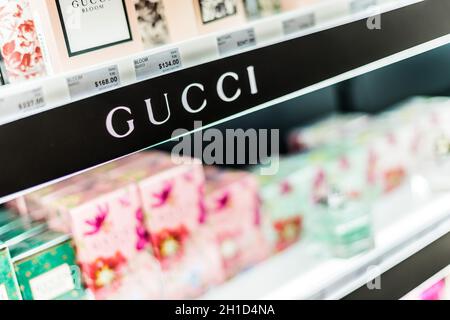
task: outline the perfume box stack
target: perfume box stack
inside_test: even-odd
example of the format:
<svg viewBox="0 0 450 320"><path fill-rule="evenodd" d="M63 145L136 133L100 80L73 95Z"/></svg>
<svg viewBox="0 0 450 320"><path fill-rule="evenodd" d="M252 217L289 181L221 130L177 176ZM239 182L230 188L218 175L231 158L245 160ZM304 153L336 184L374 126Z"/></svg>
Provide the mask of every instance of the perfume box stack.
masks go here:
<svg viewBox="0 0 450 320"><path fill-rule="evenodd" d="M76 263L75 252L69 236L50 231L46 231L30 237L10 247L11 259L20 289L23 300L63 300L86 299L85 291L81 279L81 273Z"/></svg>
<svg viewBox="0 0 450 320"><path fill-rule="evenodd" d="M71 235L76 251L76 257L85 284L96 299L130 298L131 292L136 299L169 298L173 299L197 297L212 287L267 258L272 251L263 229L265 218L261 212L258 181L252 173L207 168L206 180L203 166L195 159L175 157L159 152L143 152L115 162L106 169L99 169L25 196L22 200L29 211L26 216L45 220L52 230ZM39 214L30 211L36 210Z"/></svg>
<svg viewBox="0 0 450 320"><path fill-rule="evenodd" d="M148 235L145 231L139 191L136 186L110 179L105 176L100 175L97 180L91 179L83 183L79 183L57 192L48 203L50 227L60 226L64 228L60 231L70 232L77 251L77 260L80 266L86 285L97 299L121 299L128 296L132 292L136 298L148 299L161 297L161 285L159 275L159 266L153 254Z"/></svg>
<svg viewBox="0 0 450 320"><path fill-rule="evenodd" d="M270 248L263 232L263 217L261 212L258 183L255 176L247 172L242 171L222 170L216 168L208 167L206 173L205 207L207 219L207 227L212 234L216 249L221 255L222 266L226 277L229 278L267 258L270 253Z"/></svg>
<svg viewBox="0 0 450 320"><path fill-rule="evenodd" d="M0 300L20 300L21 298L20 290L11 260L9 249L6 245L0 243L0 296Z"/></svg>
<svg viewBox="0 0 450 320"><path fill-rule="evenodd" d="M305 159L305 155L287 157L280 159L274 159L274 161L279 161L279 171L274 175L261 175L261 167L256 167L252 172L259 178L260 186L260 194L262 206L262 211L266 219L263 226L264 230L274 252L282 251L298 241L301 237L304 224L305 215L307 211L305 197L306 183L308 179L308 174L306 174ZM295 173L305 171L299 175ZM310 173L314 172L311 168Z"/></svg>
<svg viewBox="0 0 450 320"><path fill-rule="evenodd" d="M321 207L321 203L333 193L338 192L344 197L347 203L351 201L360 201L372 196L376 190L375 181L371 180L372 155L364 148L350 148L342 146L328 146L312 150L308 152L290 156L280 159L278 175L272 176L261 176L261 195L263 202L263 211L269 218L267 233L276 251L282 251L298 241L304 235L319 240L327 240L326 234L331 232L321 227L326 223L328 214L324 214L325 210ZM257 172L260 167L253 169Z"/></svg>
<svg viewBox="0 0 450 320"><path fill-rule="evenodd" d="M365 114L359 113L347 113L345 114L334 114L326 118L304 127L299 128L292 130L288 137L288 145L291 152L303 152L312 149L331 144L341 140L347 139L355 136L359 133L364 131L371 122L371 117Z"/></svg>
<svg viewBox="0 0 450 320"><path fill-rule="evenodd" d="M160 264L162 271L162 278L165 298L195 297L204 292L210 286L221 282L223 278L220 268L208 267L220 264L219 255L210 244L207 233L202 230L205 220L205 212L203 202L203 193L205 182L203 169L200 163L194 159L174 157L159 152L141 153L137 159L108 173L111 178L134 184L138 188L142 203L145 230L149 235L155 256Z"/></svg>
<svg viewBox="0 0 450 320"><path fill-rule="evenodd" d="M428 114L430 121L421 119L420 114L426 115L423 108L402 107L369 119L368 117L359 115L340 115L321 121L314 125L305 128L294 130L289 139L292 150L300 150L311 149L325 146L338 147L349 150L351 154L360 153L364 159L368 155L370 163L367 174L371 175L370 180L375 182L379 189L387 193L393 191L404 182L427 148L426 137L431 119Z"/></svg>
<svg viewBox="0 0 450 320"><path fill-rule="evenodd" d="M0 300L6 299L13 300L23 299L28 300L80 299L84 299L86 295L81 279L81 275L75 259L75 252L70 239L67 235L48 231L46 225L38 222L33 222L14 215L8 211L3 211L0 215L0 263L1 267L0 278Z"/></svg>

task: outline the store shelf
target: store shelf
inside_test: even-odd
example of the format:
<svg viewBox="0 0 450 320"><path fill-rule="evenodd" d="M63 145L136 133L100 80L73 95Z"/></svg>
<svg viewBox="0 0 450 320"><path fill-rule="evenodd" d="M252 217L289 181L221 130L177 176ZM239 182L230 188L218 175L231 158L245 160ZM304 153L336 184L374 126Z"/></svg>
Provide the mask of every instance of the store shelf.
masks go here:
<svg viewBox="0 0 450 320"><path fill-rule="evenodd" d="M193 129L194 120L201 120L205 127L249 113L381 67L448 43L450 39L449 3L437 0L421 1L357 1L365 4L355 9L354 0L322 2L307 10L291 12L251 23L246 26L223 34L214 34L161 48L85 70L0 89L0 147L8 151L0 160L3 175L0 184L0 203L23 192L157 144L171 138L173 131L178 128ZM94 83L106 79L112 74L120 78L120 86L106 85L100 92ZM231 96L240 88L240 95L235 99L223 99L217 91L216 84L222 76L226 79L223 86L225 94ZM135 65L141 57L150 59L150 67L137 79ZM381 12L381 30L372 30L367 27L367 18ZM189 97L190 109L181 104L183 89L195 83L191 90L196 92ZM161 71L153 66L177 59L182 62ZM108 131L107 120L113 109L115 135ZM152 103L155 118L152 125L147 110L145 100ZM312 14L312 23L303 24L303 20ZM166 109L165 96L170 106L170 118ZM238 49L238 42L249 44ZM223 47L219 45L220 40L227 44ZM132 125L134 129L126 134Z"/></svg>
<svg viewBox="0 0 450 320"><path fill-rule="evenodd" d="M341 299L418 252L437 239L450 232L450 194L442 194L427 201L421 201L412 195L408 188L404 187L380 202L375 210L376 246L373 250L350 259L337 259L319 255L319 249L307 243L300 243L286 252L282 253L270 260L244 273L222 286L213 290L202 298L210 299Z"/></svg>
<svg viewBox="0 0 450 320"><path fill-rule="evenodd" d="M237 55L263 47L268 46L341 25L423 1L423 0L322 0L308 7L257 20L224 32L217 32L184 41L163 46L102 64L75 71L4 87L0 87L0 124L6 123L76 101L170 73L218 60L233 55ZM68 79L72 79L92 73L101 81L107 69L113 69L118 75L119 81L110 87L95 90L86 86L77 90L72 88ZM39 103L26 107L18 108L16 103L6 104L12 95L22 95L41 90L43 103ZM177 58L178 63L160 69L158 64L172 61ZM144 60L148 63L145 65L138 62Z"/></svg>

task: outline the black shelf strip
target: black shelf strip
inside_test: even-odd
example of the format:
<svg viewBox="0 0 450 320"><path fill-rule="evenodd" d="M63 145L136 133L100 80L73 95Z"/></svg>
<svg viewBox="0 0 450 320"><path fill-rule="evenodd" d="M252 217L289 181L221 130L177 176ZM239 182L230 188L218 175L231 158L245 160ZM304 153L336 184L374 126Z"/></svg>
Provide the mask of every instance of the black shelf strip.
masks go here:
<svg viewBox="0 0 450 320"><path fill-rule="evenodd" d="M450 233L448 233L435 241L404 261L382 274L379 279L380 286L376 290L364 285L342 299L346 300L396 300L400 299L442 270L450 265Z"/></svg>

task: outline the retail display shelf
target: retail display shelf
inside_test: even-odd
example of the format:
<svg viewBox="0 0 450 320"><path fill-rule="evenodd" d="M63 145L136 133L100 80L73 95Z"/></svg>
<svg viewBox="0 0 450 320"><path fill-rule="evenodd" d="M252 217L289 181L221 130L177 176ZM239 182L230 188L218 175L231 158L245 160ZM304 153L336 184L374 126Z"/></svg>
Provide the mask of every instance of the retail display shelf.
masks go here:
<svg viewBox="0 0 450 320"><path fill-rule="evenodd" d="M166 46L88 69L28 82L19 86L8 86L0 89L0 147L9 151L0 160L3 176L0 185L0 203L27 191L174 138L172 134L178 128L194 131L194 121L202 121L204 128L269 106L396 62L450 42L450 22L447 17L450 7L450 3L443 1L383 0L374 1L340 0L322 2L308 9L294 11L252 22L245 26ZM103 80L107 81L112 69L120 79L118 86L103 85ZM370 24L370 18L379 19L380 26Z"/></svg>
<svg viewBox="0 0 450 320"><path fill-rule="evenodd" d="M224 285L213 290L202 298L206 299L283 299L341 299L360 287L368 285L375 291L378 284L383 285L383 273L384 273L421 250L450 231L450 194L446 193L435 196L428 200L419 200L411 194L408 188L404 187L380 202L375 211L374 215L376 247L369 252L350 259L335 259L319 253L320 248L307 243L301 243L268 261L247 271Z"/></svg>
<svg viewBox="0 0 450 320"><path fill-rule="evenodd" d="M237 55L256 49L327 29L403 7L424 0L340 0L330 1L324 0L308 7L295 10L251 22L233 29L221 32L217 32L187 40L162 46L116 60L66 73L16 84L12 84L6 87L0 87L0 124L10 122L37 113L105 92L170 73L216 60L232 55ZM83 76L93 82L101 81L111 68L117 68L119 81L113 86L99 87L94 88L86 84L79 89L73 88L74 84L68 79ZM36 97L39 88L43 102L27 106L21 101L12 102L11 96L26 94L30 97L30 91L34 92ZM96 79L86 75L95 73ZM146 64L142 63L145 59Z"/></svg>

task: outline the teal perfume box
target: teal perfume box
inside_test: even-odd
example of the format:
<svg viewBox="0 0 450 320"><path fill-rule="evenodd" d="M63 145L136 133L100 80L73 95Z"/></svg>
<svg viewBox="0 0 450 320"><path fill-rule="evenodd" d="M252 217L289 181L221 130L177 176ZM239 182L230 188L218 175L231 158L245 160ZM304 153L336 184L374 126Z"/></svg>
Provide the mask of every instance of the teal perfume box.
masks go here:
<svg viewBox="0 0 450 320"><path fill-rule="evenodd" d="M13 265L23 300L66 300L85 299L85 291L81 281L81 274L77 265L74 249L71 240L69 236L51 231L44 232L17 243L10 248Z"/></svg>
<svg viewBox="0 0 450 320"><path fill-rule="evenodd" d="M0 243L0 300L20 300L21 296L16 276L13 267L8 247Z"/></svg>

